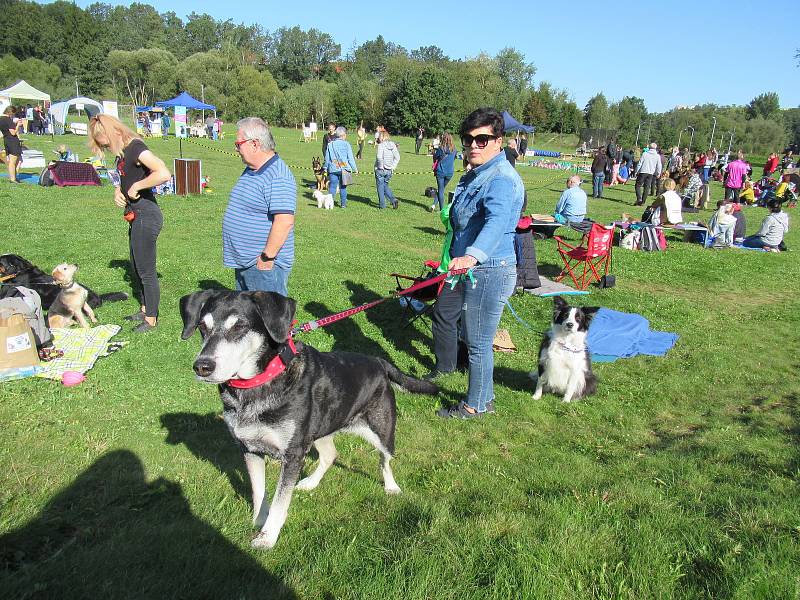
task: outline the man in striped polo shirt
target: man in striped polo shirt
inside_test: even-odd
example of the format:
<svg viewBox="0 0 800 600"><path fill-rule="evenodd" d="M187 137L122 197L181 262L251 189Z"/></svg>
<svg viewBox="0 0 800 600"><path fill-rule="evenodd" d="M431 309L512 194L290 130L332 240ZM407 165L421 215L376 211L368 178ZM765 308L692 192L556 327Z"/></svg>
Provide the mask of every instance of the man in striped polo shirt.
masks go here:
<svg viewBox="0 0 800 600"><path fill-rule="evenodd" d="M222 229L224 265L235 269L236 290L271 291L288 296L288 279L294 260L294 216L296 209L296 182L286 163L275 153L275 142L267 125L259 118L251 117L238 121L235 147L246 167L232 190L224 216Z"/></svg>

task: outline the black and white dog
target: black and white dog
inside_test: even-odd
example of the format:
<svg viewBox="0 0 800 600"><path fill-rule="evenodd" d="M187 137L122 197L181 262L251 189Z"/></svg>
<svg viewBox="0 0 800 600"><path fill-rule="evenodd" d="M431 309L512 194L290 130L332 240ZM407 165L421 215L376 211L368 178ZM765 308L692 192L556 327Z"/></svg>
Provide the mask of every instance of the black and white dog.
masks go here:
<svg viewBox="0 0 800 600"><path fill-rule="evenodd" d="M182 339L188 339L198 327L202 337L202 347L193 365L198 380L218 384L227 426L243 453L252 488L254 523L261 530L251 544L257 548L270 548L275 544L285 521L294 488L313 490L337 457L332 436L340 431L360 435L379 451L385 490L391 494L401 493L389 466L394 450L396 407L392 383L414 393L437 394L437 385L409 377L385 360L354 353L340 352L322 353L289 337L296 306L295 301L271 292L235 292L224 290L205 290L185 296L179 302L184 325ZM280 474L271 506L265 499L265 454L281 461ZM319 464L313 473L298 483L305 455L313 444L319 455Z"/></svg>
<svg viewBox="0 0 800 600"><path fill-rule="evenodd" d="M570 402L593 394L596 390L597 379L592 371L590 354L586 342L589 324L600 307L572 307L560 297L556 296L554 300L554 309L552 325L542 341L539 351L537 384L533 399L540 399L544 390L563 396L563 402Z"/></svg>

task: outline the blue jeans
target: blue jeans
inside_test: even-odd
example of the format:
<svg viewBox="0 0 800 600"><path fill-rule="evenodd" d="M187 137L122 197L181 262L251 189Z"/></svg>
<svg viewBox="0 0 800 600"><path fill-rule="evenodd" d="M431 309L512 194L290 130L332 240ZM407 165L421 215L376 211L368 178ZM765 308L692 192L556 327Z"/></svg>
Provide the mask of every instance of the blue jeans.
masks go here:
<svg viewBox="0 0 800 600"><path fill-rule="evenodd" d="M340 196L340 207L345 209L347 200L347 187L341 185L341 171L339 172L329 172L329 187L331 194L335 195L338 188Z"/></svg>
<svg viewBox="0 0 800 600"><path fill-rule="evenodd" d="M602 171L601 173L593 173L593 197L598 198L602 197L603 186L605 175Z"/></svg>
<svg viewBox="0 0 800 600"><path fill-rule="evenodd" d="M702 180L704 184L708 183L711 167L709 166L705 166L703 167L702 176Z"/></svg>
<svg viewBox="0 0 800 600"><path fill-rule="evenodd" d="M235 289L238 291L264 291L275 292L288 297L288 279L291 269L287 269L275 266L270 270L259 270L256 265L246 268L239 268L235 269Z"/></svg>
<svg viewBox="0 0 800 600"><path fill-rule="evenodd" d="M490 259L489 263L476 267L473 271L476 281L475 287L469 281L463 284L463 304L462 317L465 339L469 353L469 384L466 401L469 406L479 412L485 412L487 403L494 399L493 378L494 355L492 345L506 302L515 289L517 274L513 256L506 259Z"/></svg>
<svg viewBox="0 0 800 600"><path fill-rule="evenodd" d="M393 206L397 204L397 200L389 186L389 182L393 174L393 171L388 169L375 169L375 175L376 185L379 201L379 208L384 209L386 205L385 202L385 197L387 197Z"/></svg>
<svg viewBox="0 0 800 600"><path fill-rule="evenodd" d="M450 180L452 176L437 175L436 174L437 186L437 193L436 200L438 203L438 208L439 210L444 207L445 199L445 189Z"/></svg>

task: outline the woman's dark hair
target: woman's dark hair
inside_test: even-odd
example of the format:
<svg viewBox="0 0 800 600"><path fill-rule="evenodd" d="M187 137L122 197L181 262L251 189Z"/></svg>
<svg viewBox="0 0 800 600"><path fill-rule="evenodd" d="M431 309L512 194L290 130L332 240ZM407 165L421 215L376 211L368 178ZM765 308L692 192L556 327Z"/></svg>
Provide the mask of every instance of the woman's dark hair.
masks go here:
<svg viewBox="0 0 800 600"><path fill-rule="evenodd" d="M782 200L774 198L767 202L767 207L771 212L776 213L781 211L782 205Z"/></svg>
<svg viewBox="0 0 800 600"><path fill-rule="evenodd" d="M499 137L503 135L504 129L504 121L502 115L494 108L485 107L477 109L468 115L462 123L459 132L462 136L479 127L490 126L494 135Z"/></svg>

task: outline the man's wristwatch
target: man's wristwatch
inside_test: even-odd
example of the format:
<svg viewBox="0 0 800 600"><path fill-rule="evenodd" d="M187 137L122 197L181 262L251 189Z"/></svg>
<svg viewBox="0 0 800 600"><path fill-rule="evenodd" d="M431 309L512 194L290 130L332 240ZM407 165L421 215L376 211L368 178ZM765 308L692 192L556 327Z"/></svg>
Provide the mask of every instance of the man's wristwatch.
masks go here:
<svg viewBox="0 0 800 600"><path fill-rule="evenodd" d="M276 257L277 256L271 256L273 257L268 256L264 251L260 254L260 258L263 262L267 262L274 261Z"/></svg>

